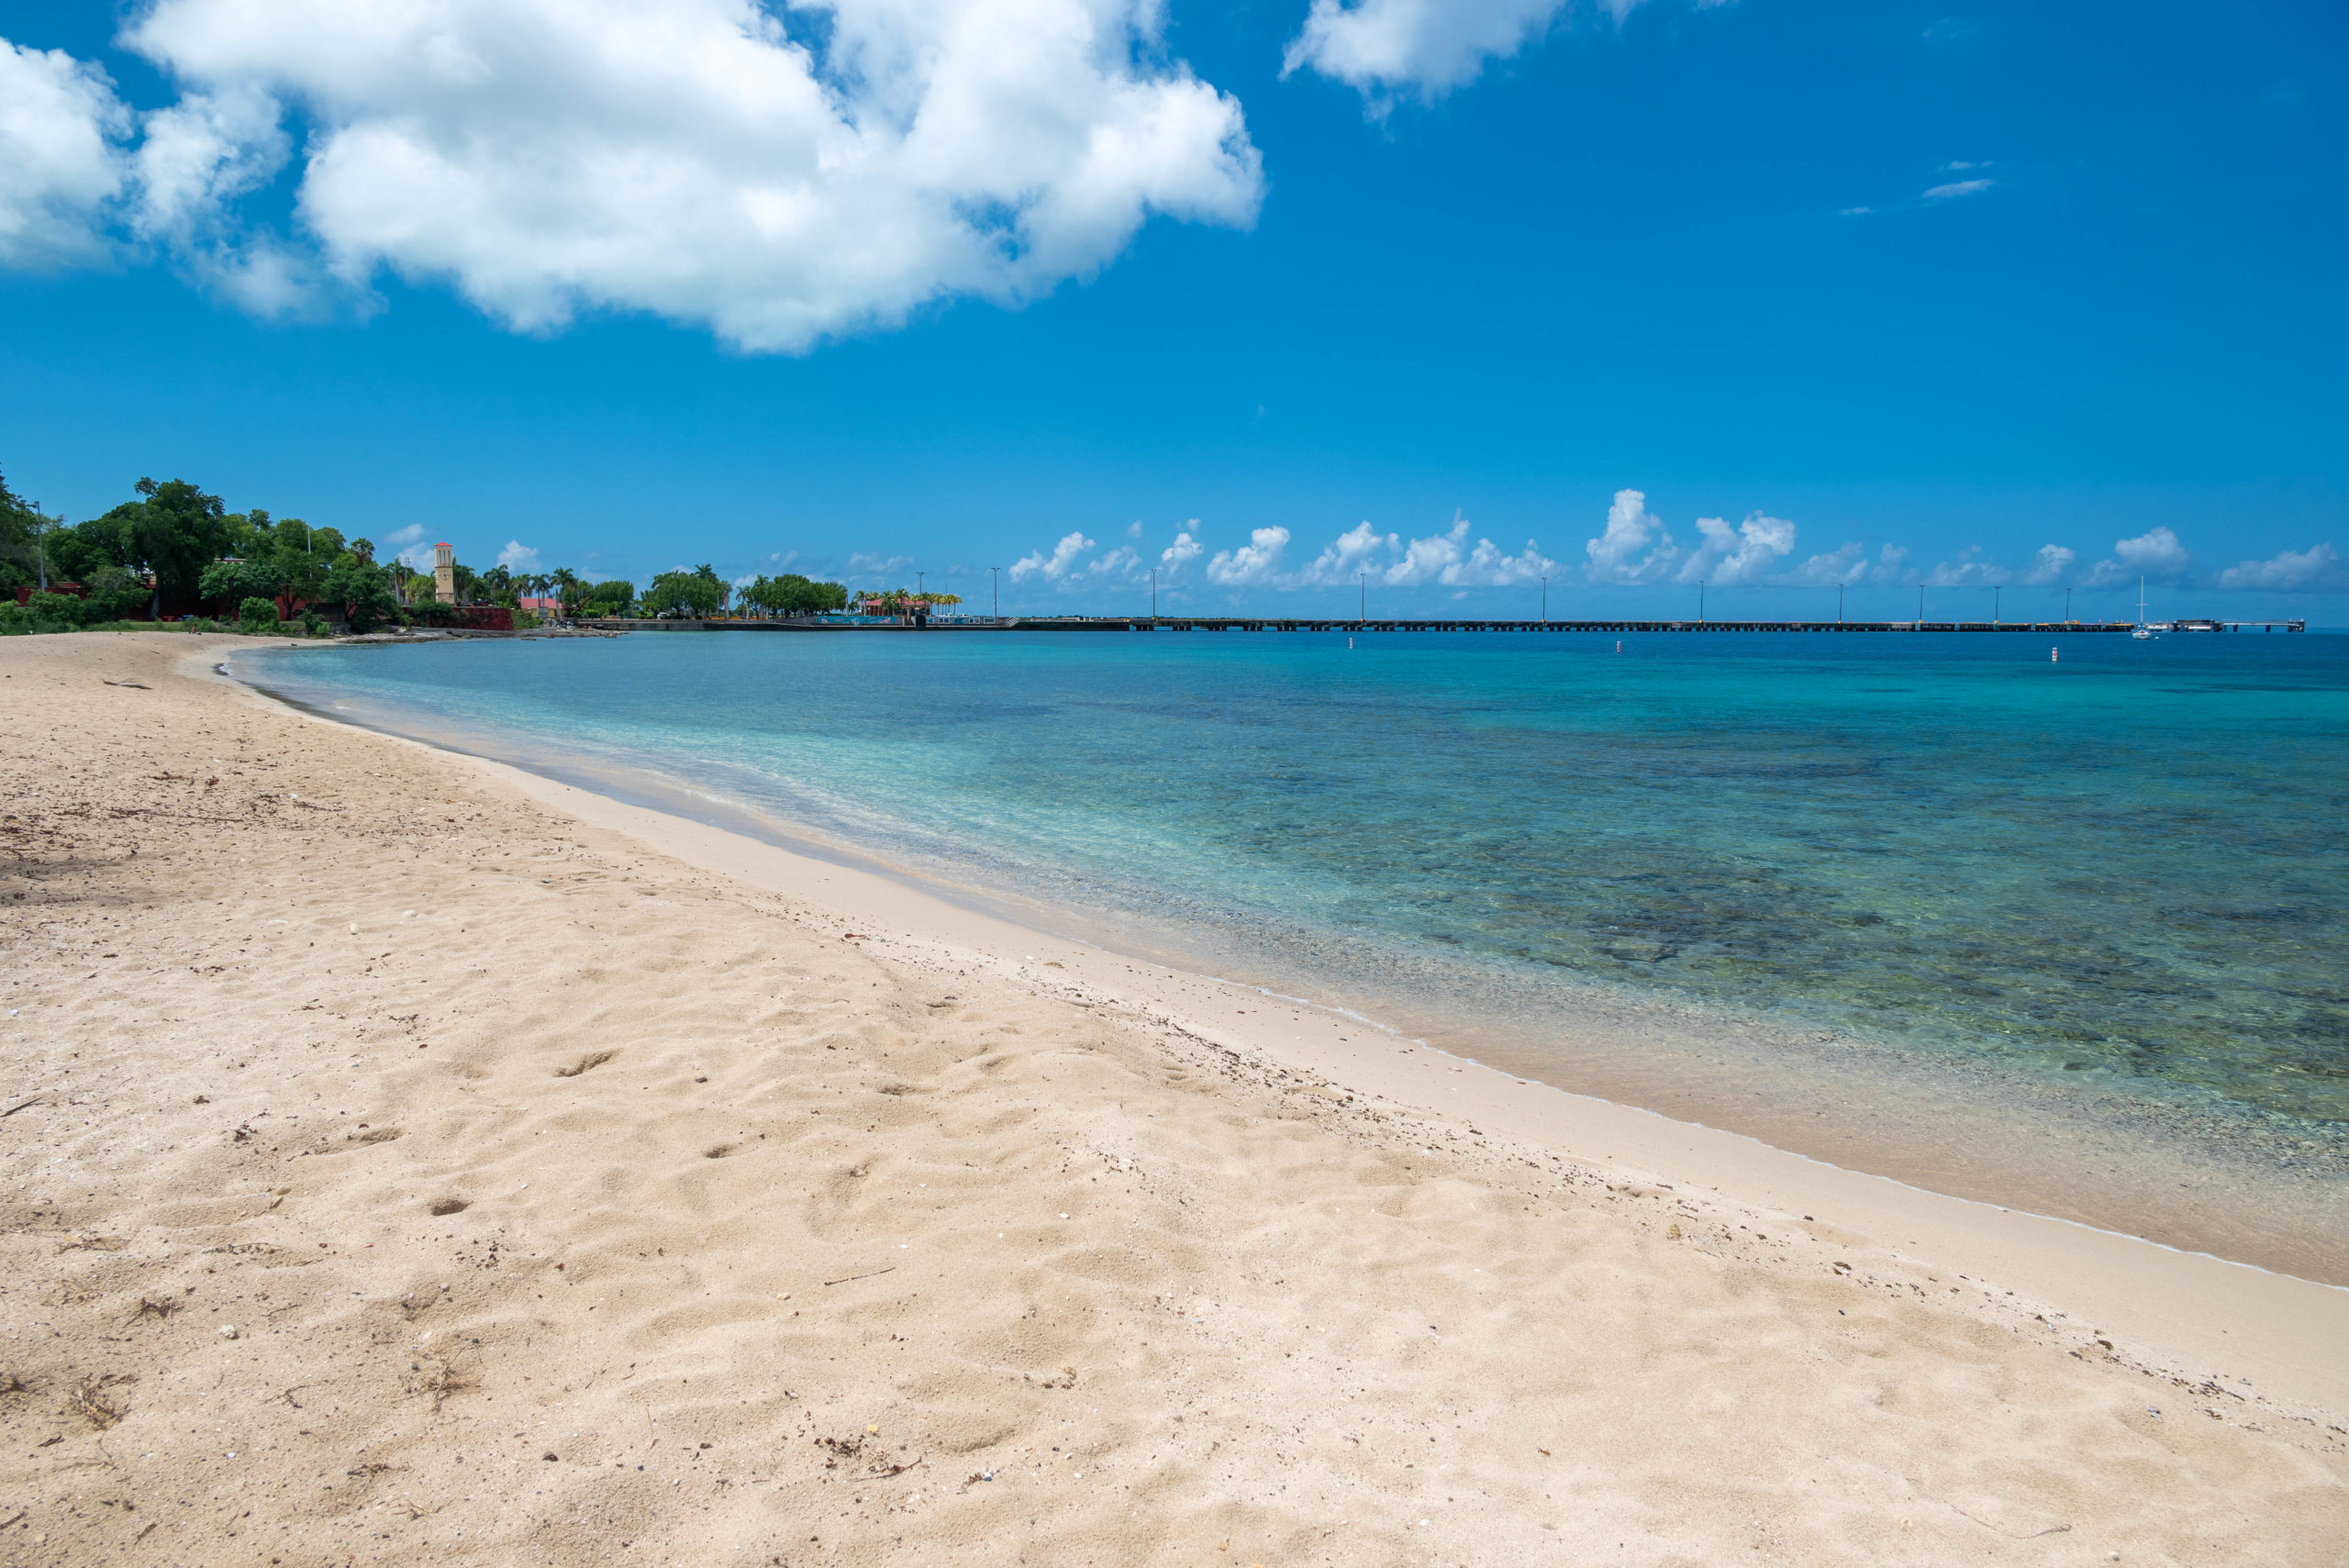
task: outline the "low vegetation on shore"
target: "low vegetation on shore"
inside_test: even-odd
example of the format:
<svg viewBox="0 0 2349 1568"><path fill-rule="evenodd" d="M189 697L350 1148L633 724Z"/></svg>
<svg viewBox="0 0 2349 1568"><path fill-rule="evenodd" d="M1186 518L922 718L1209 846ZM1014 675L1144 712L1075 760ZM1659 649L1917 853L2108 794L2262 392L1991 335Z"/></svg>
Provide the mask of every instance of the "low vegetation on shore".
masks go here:
<svg viewBox="0 0 2349 1568"><path fill-rule="evenodd" d="M712 617L733 606L774 617L843 611L849 595L842 584L790 573L731 584L709 564L658 574L641 595L629 580L587 581L570 570L518 573L503 563L482 571L452 562L456 606L439 603L431 575L398 557L379 562L373 541L256 507L239 513L190 481L139 479L134 498L80 523L66 523L13 492L0 475L0 635L146 628L169 620L194 629L317 637L335 628L361 634L390 625L459 625L465 606L502 606L526 628L556 605L565 617Z"/></svg>

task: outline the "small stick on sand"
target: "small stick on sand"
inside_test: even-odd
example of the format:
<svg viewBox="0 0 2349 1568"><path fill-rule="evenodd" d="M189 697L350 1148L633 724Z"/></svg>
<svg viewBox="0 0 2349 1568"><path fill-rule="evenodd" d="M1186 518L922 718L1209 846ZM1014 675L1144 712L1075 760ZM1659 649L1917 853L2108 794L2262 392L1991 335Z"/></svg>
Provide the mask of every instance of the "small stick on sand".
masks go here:
<svg viewBox="0 0 2349 1568"><path fill-rule="evenodd" d="M822 1283L827 1286L874 1277L895 1271L896 1264L884 1269L845 1277L838 1280L829 1280Z"/></svg>

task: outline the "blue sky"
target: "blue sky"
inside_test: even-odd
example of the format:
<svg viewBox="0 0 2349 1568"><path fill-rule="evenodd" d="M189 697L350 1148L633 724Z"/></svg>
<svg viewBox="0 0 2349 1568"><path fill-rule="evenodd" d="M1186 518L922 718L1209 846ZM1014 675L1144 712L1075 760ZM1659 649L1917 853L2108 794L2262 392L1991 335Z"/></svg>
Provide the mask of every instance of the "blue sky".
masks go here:
<svg viewBox="0 0 2349 1568"><path fill-rule="evenodd" d="M996 565L1008 610L1138 609L1157 565L1164 606L1338 611L1367 585L1373 613L1526 612L1548 583L1550 613L1684 613L1786 615L1913 613L1920 581L1933 615L2035 614L2119 611L2148 574L2157 612L2342 617L2349 606L2348 14L2337 6L1999 5L1380 0L1137 9L1108 0L957 0L758 12L745 0L623 4L422 6L172 0L131 9L1 1L0 463L17 490L76 518L117 503L147 473L382 540L452 539L462 556L637 577L685 562L952 588L984 604Z"/></svg>

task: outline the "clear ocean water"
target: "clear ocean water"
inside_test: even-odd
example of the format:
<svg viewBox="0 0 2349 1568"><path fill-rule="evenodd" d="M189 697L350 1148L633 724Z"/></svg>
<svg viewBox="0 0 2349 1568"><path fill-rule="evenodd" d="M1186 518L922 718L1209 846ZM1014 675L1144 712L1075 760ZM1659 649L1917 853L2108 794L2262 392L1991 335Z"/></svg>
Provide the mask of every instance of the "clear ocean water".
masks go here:
<svg viewBox="0 0 2349 1568"><path fill-rule="evenodd" d="M2339 1130L2349 1122L2349 637L2321 635L2069 636L1967 635L1570 635L1076 634L667 634L596 640L461 642L256 654L239 673L296 700L507 758L648 771L941 878L1185 926L1307 970L1489 975L1519 995L1547 982L1585 984L1814 1024L2066 1080Z"/></svg>

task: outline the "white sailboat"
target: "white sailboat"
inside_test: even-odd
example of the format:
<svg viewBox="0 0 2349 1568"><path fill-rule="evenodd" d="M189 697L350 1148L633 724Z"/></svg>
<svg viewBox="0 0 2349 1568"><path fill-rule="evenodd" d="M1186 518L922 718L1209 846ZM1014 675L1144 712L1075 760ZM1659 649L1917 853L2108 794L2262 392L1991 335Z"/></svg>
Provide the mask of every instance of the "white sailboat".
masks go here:
<svg viewBox="0 0 2349 1568"><path fill-rule="evenodd" d="M2141 574L2140 611L2139 620L2132 634L2133 639L2151 639L2154 635L2147 621L2145 596L2145 579Z"/></svg>

